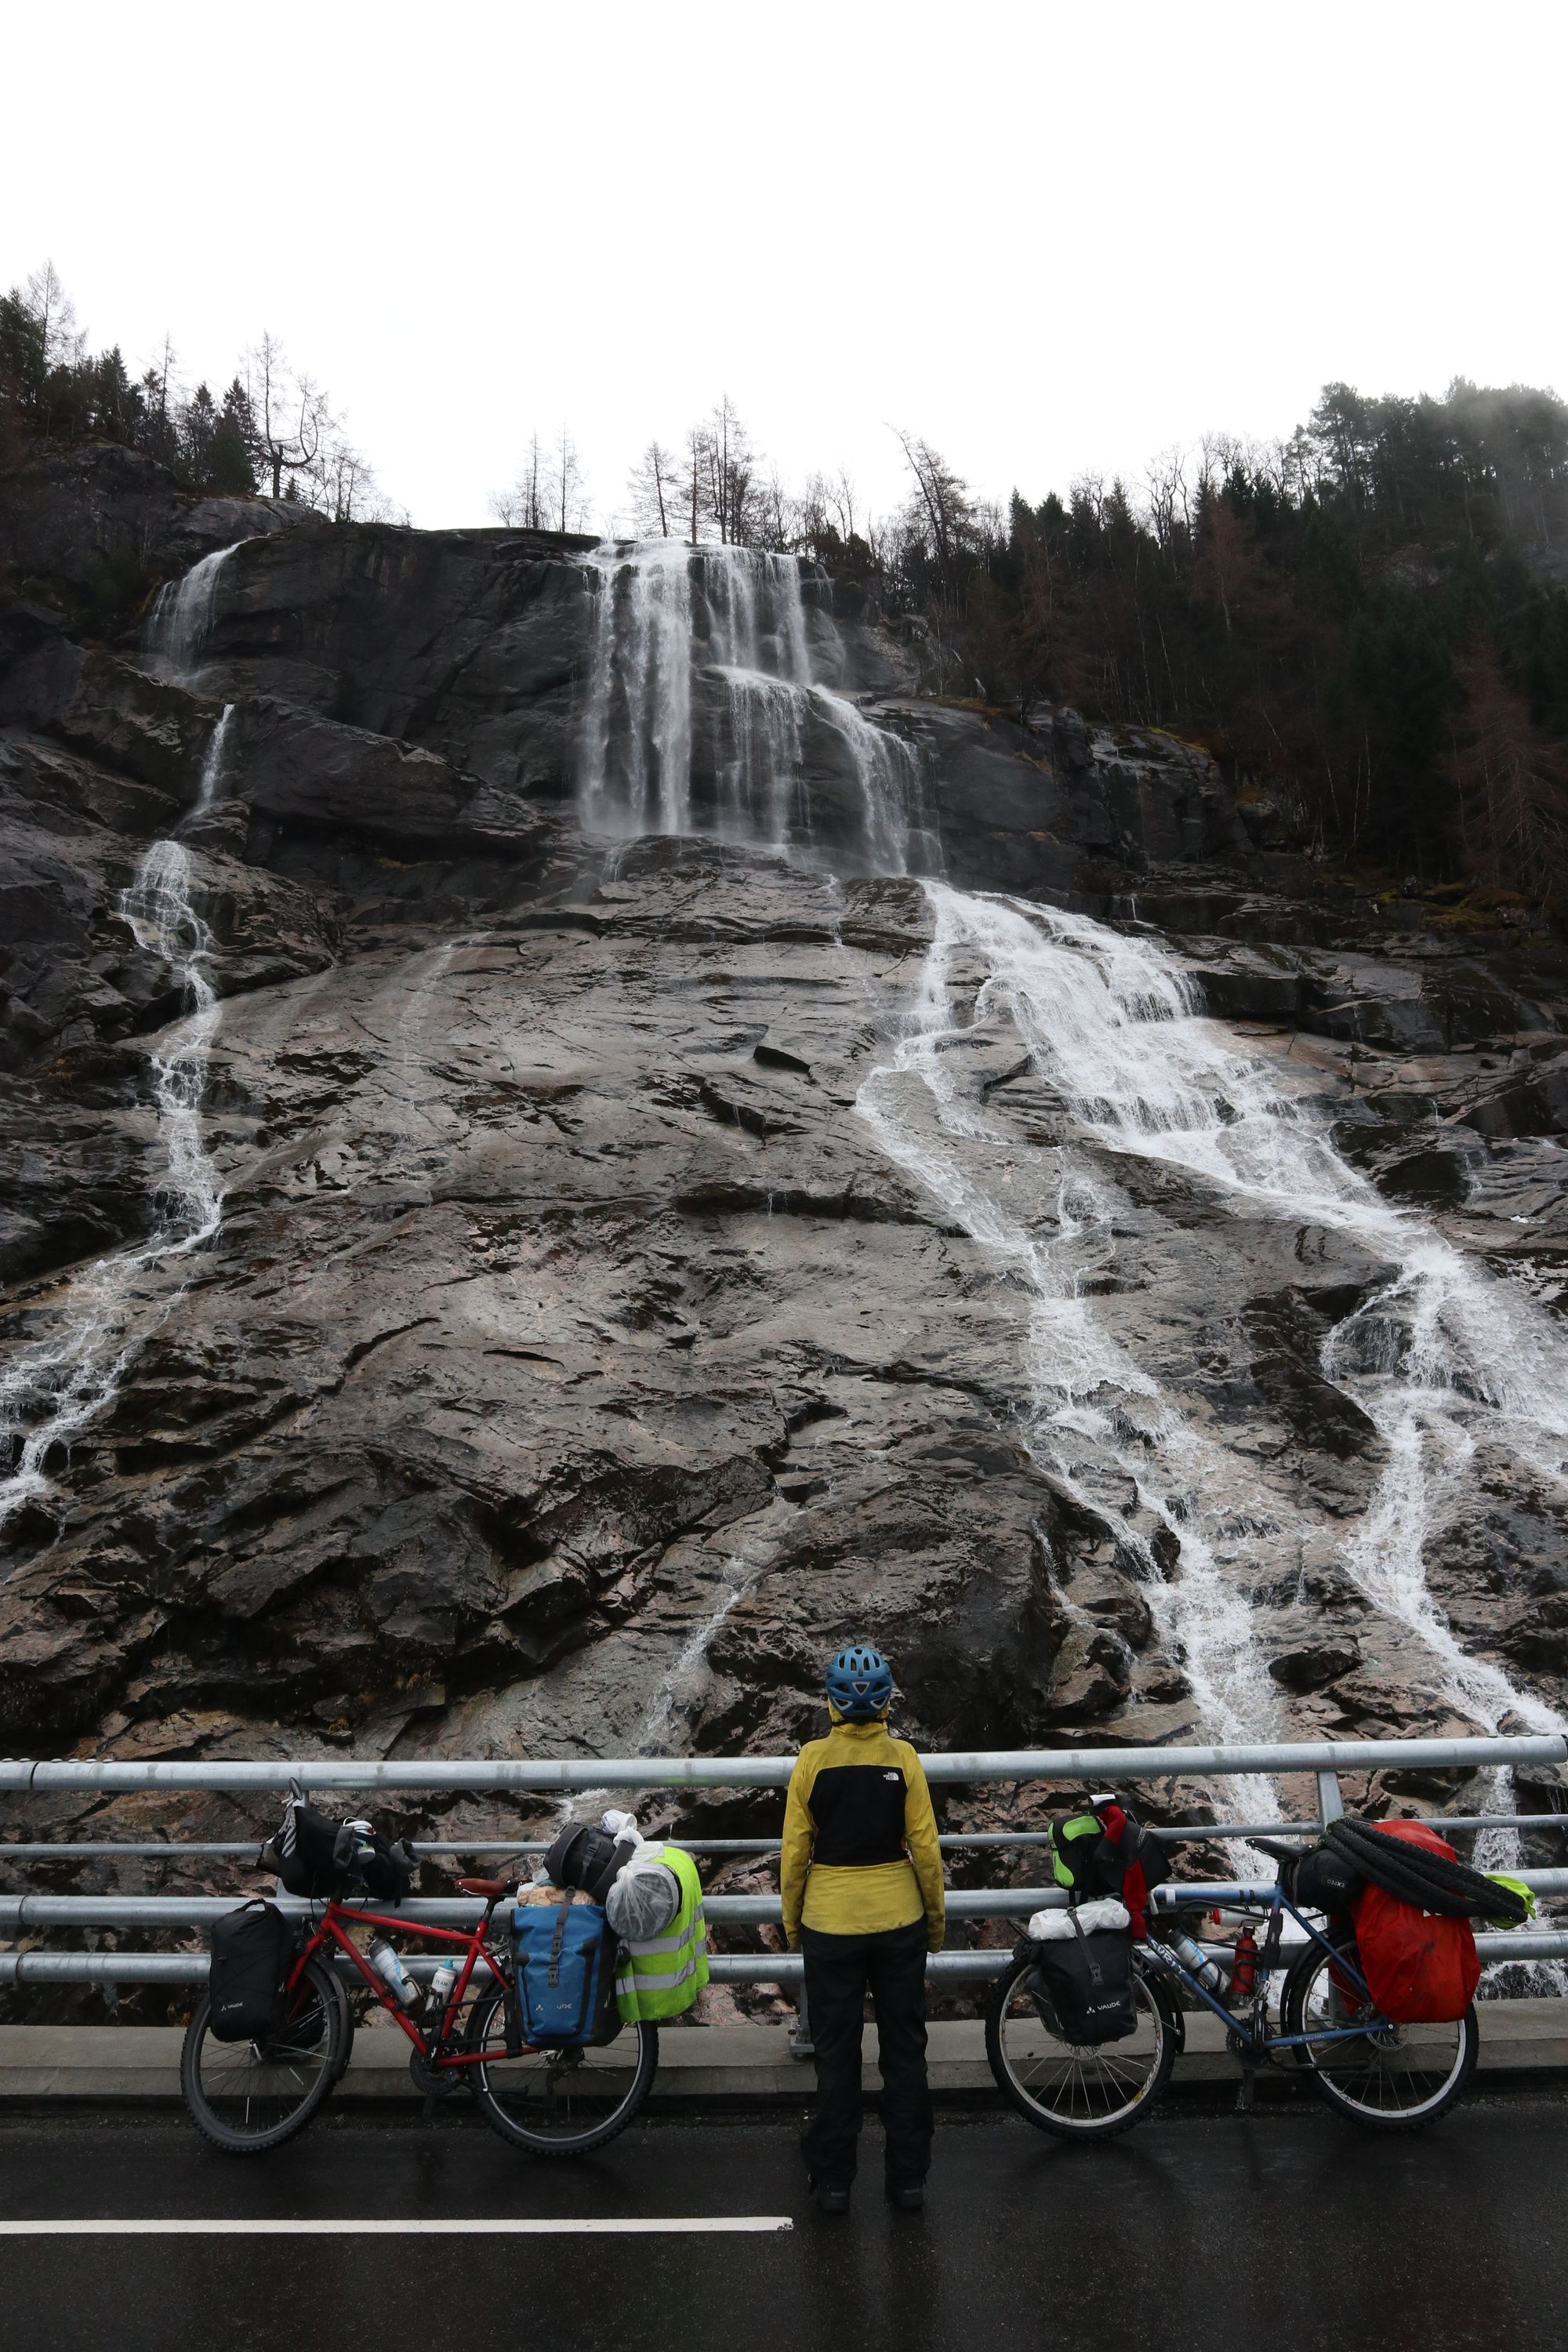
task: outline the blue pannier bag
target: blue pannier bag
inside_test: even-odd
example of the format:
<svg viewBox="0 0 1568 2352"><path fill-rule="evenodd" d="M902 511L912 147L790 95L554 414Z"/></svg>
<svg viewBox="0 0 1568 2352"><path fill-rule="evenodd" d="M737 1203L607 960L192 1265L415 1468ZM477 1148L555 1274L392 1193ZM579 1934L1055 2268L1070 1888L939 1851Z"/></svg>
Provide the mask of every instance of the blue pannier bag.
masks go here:
<svg viewBox="0 0 1568 2352"><path fill-rule="evenodd" d="M603 1995L611 1979L613 1940L607 1934L604 1908L595 1904L574 1904L567 1894L558 1906L518 1906L513 1912L519 2019L523 2038L531 2044L574 2044L588 2042L595 2031Z"/></svg>

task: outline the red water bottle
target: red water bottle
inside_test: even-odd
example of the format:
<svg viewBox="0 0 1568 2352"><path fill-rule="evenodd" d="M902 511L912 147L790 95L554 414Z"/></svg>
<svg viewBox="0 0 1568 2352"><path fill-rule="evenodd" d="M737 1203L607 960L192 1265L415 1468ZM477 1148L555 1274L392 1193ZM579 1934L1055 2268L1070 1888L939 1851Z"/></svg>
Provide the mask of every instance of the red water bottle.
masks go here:
<svg viewBox="0 0 1568 2352"><path fill-rule="evenodd" d="M1256 1983L1258 1943L1250 1926L1242 1928L1236 1940L1230 1990L1231 2005L1237 2007L1252 1999Z"/></svg>

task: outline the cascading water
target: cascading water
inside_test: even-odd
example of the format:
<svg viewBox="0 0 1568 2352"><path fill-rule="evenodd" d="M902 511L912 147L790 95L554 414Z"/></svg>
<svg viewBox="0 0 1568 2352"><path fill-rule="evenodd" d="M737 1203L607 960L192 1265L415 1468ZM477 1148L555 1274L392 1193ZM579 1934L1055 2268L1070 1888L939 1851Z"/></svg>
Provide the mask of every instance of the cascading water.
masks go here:
<svg viewBox="0 0 1568 2352"><path fill-rule="evenodd" d="M1239 1208L1342 1232L1390 1268L1388 1279L1329 1337L1322 1369L1373 1421L1387 1454L1363 1522L1344 1543L1344 1563L1366 1598L1421 1646L1447 1703L1489 1732L1508 1719L1534 1731L1565 1727L1556 1710L1462 1648L1426 1582L1425 1547L1458 1513L1479 1507L1472 1459L1483 1441L1562 1486L1568 1481L1568 1347L1540 1308L1475 1265L1411 1213L1389 1205L1343 1159L1316 1112L1289 1095L1266 1058L1241 1055L1205 1018L1173 958L1152 940L1124 938L1087 918L926 883L935 928L909 1034L862 1089L858 1106L893 1158L922 1180L975 1240L1015 1265L1030 1296L1028 1441L1040 1458L1113 1523L1133 1555L1148 1543L1105 1499L1120 1477L1181 1545L1177 1580L1149 1577L1151 1604L1182 1650L1194 1694L1215 1738L1268 1737L1276 1709L1252 1633L1248 1599L1259 1542L1289 1531L1272 1497L1259 1525L1238 1527L1236 1501L1251 1484L1247 1467L1194 1428L1097 1318L1084 1287L1102 1202L1073 1139L1018 1165L1016 1145L959 1076L965 1031L952 1002L953 970L963 958L979 965L974 1019L1005 1013L1082 1144L1178 1168Z"/></svg>
<svg viewBox="0 0 1568 2352"><path fill-rule="evenodd" d="M710 1643L746 1591L753 1572L743 1559L730 1560L717 1601L686 1635L656 1690L655 1696L634 1736L633 1753L658 1753L672 1736L683 1681L705 1661Z"/></svg>
<svg viewBox="0 0 1568 2352"><path fill-rule="evenodd" d="M211 625L218 577L226 561L245 541L237 541L201 559L184 576L161 587L149 615L143 635L144 651L161 670L176 678L188 677L196 667Z"/></svg>
<svg viewBox="0 0 1568 2352"><path fill-rule="evenodd" d="M0 1526L50 1488L49 1465L111 1402L133 1356L172 1308L184 1285L161 1279L169 1265L187 1258L213 1237L221 1222L222 1187L202 1132L201 1106L220 1008L205 968L212 948L211 934L192 899L190 855L182 841L166 837L149 845L121 900L121 911L140 950L167 966L187 1013L151 1047L151 1066L161 1168L154 1187L153 1229L144 1242L98 1259L72 1285L51 1335L0 1370L0 1454L10 1465L0 1480ZM226 705L208 743L192 819L205 812L217 793L234 708Z"/></svg>
<svg viewBox="0 0 1568 2352"><path fill-rule="evenodd" d="M795 558L731 547L698 549L662 541L597 549L590 562L598 591L591 666L581 733L579 799L584 824L596 832L703 834L769 846L812 845L815 827L806 774L810 740L837 744L836 761L851 777L854 800L841 846L868 870L894 875L931 864L934 832L922 762L915 748L814 677L801 562Z"/></svg>

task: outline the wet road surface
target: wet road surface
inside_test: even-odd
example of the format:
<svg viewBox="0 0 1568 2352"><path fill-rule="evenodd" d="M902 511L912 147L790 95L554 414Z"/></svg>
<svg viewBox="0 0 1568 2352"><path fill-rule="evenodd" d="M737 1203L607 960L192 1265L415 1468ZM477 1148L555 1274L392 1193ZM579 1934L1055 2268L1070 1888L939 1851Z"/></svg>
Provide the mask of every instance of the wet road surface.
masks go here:
<svg viewBox="0 0 1568 2352"><path fill-rule="evenodd" d="M999 2352L1184 2352L1199 2345L1318 2352L1562 2352L1568 2344L1568 2233L1563 2229L1568 2100L1513 2093L1468 2104L1426 2135L1380 2139L1302 2105L1254 2116L1173 2113L1097 2149L1058 2146L1013 2119L978 2114L943 2120L924 2215L895 2215L883 2204L874 2125L848 2220L824 2220L806 2200L792 2124L772 2121L649 2121L589 2160L542 2163L509 2151L475 2119L327 2118L275 2155L237 2161L208 2151L184 2120L163 2113L0 2118L0 2219L370 2220L412 2224L405 2235L0 2237L0 2352L160 2352L281 2347L312 2336L350 2352L422 2352L447 2342L528 2352L814 2352L816 2347ZM790 2232L527 2236L427 2234L433 2219L789 2217Z"/></svg>

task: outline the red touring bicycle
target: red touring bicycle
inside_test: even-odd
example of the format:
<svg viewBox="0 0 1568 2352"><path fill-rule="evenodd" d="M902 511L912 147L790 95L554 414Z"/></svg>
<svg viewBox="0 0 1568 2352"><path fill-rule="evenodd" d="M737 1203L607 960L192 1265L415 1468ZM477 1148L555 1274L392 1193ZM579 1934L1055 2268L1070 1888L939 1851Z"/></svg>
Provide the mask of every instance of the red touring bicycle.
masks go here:
<svg viewBox="0 0 1568 2352"><path fill-rule="evenodd" d="M507 1938L494 1930L494 1916L514 1882L464 1876L456 1885L486 1904L481 1920L468 1932L407 1921L332 1898L324 1904L291 1967L283 2021L266 2043L219 2042L210 2032L210 2000L204 1993L187 2029L181 2059L182 2092L194 2120L209 2141L226 2152L249 2155L278 2147L301 2129L320 2109L349 2064L355 2024L377 2002L410 2042L409 2074L428 2098L468 2086L490 2126L511 2144L540 2154L584 2153L605 2144L626 2127L647 2092L658 2064L658 2026L646 2022L624 2026L603 2045L534 2048L521 2038L511 1988L513 1960ZM353 1938L355 1926L451 1948L447 1958L461 1961L446 1993L426 1994L411 2014Z"/></svg>

